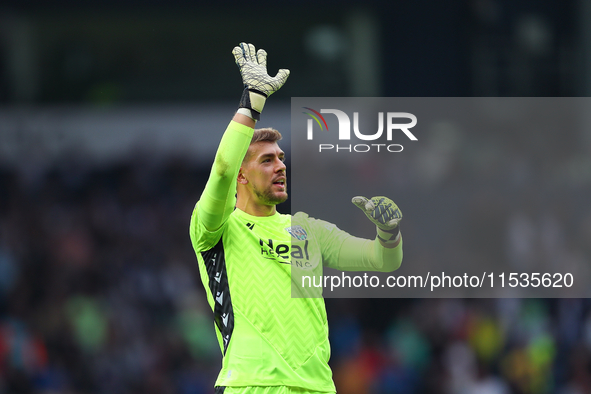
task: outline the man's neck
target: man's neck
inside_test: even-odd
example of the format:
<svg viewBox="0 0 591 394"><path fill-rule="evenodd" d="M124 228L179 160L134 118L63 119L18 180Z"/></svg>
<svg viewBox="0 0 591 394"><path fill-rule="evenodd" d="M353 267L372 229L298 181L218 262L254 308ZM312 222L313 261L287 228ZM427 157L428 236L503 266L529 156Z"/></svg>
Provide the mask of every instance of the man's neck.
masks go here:
<svg viewBox="0 0 591 394"><path fill-rule="evenodd" d="M253 216L273 216L276 212L276 205L268 205L254 204L242 201L238 199L236 204L236 208L241 210L246 213Z"/></svg>

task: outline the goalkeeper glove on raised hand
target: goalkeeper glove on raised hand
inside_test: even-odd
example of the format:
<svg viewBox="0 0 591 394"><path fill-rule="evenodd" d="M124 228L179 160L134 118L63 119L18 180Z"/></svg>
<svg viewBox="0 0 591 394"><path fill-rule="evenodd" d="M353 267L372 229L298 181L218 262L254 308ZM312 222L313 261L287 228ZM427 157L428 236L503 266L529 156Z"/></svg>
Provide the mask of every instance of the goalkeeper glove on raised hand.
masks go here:
<svg viewBox="0 0 591 394"><path fill-rule="evenodd" d="M395 203L387 197L379 196L368 199L362 196L357 196L352 199L353 204L360 208L372 222L376 225L377 229L378 237L385 246L393 245L398 241L400 234L399 224L402 218L402 213Z"/></svg>
<svg viewBox="0 0 591 394"><path fill-rule="evenodd" d="M232 52L241 74L245 88L240 102L238 112L250 117L255 120L260 120L260 114L265 104L266 98L281 88L289 76L289 70L285 69L280 69L275 77L269 76L267 72L267 52L260 48L257 52L253 44L242 43L235 47Z"/></svg>

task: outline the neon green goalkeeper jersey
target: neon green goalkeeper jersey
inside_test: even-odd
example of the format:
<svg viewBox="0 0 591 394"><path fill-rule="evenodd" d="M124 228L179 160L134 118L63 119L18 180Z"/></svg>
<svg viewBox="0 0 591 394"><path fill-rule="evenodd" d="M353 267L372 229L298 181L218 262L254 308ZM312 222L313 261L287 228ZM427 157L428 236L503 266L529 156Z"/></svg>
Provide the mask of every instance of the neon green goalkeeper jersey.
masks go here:
<svg viewBox="0 0 591 394"><path fill-rule="evenodd" d="M236 209L223 226L213 233L207 232L196 220L191 229L198 235L206 250L198 252L201 276L208 293L208 301L214 312L219 342L224 355L222 369L217 381L216 386L293 386L319 391L335 392L328 361L330 354L328 339L328 326L323 298L291 298L291 259L305 266L322 267L319 263L319 245L314 238L304 239L300 246L292 245L290 232L292 228L291 216L278 214L268 217L255 217ZM306 220L306 225L296 229L301 233L312 233L318 225L314 220ZM337 235L333 241L337 255L342 239Z"/></svg>
<svg viewBox="0 0 591 394"><path fill-rule="evenodd" d="M398 266L402 257L400 247L384 252L377 242L356 238L327 222L309 217L302 212L293 216L276 213L267 217L252 216L238 209L234 209L237 173L252 136L253 130L232 121L223 137L206 187L193 212L190 227L190 235L198 260L201 278L205 287L209 304L214 312L215 329L223 356L222 367L215 386L293 386L315 391L336 392L328 362L330 354L327 319L324 302L321 297L292 298L292 266L300 272L321 276L323 265L336 268L371 269L374 262L383 263L382 253L395 253ZM351 247L344 254L353 257L349 262L343 256L343 245Z"/></svg>

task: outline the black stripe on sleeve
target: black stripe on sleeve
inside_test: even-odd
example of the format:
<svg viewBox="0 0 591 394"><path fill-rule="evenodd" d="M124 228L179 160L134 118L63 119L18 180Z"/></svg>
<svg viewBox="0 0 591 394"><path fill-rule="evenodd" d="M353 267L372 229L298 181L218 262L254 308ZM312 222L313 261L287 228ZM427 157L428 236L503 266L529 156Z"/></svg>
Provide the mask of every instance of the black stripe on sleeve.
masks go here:
<svg viewBox="0 0 591 394"><path fill-rule="evenodd" d="M213 310L215 323L222 336L224 344L224 355L225 355L234 327L234 316L230 293L226 267L224 248L221 240L211 249L201 253L205 264L209 280L209 288L214 299L214 306Z"/></svg>

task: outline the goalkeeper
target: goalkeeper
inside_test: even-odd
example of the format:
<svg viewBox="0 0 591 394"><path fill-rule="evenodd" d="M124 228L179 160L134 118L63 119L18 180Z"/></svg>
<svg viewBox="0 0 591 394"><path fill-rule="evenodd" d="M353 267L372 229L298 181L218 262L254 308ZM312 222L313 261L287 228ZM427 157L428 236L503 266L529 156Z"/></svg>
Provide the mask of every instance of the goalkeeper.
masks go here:
<svg viewBox="0 0 591 394"><path fill-rule="evenodd" d="M217 393L335 393L329 361L328 327L324 301L321 297L291 298L292 266L320 274L323 266L344 270L389 272L399 268L402 258L402 242L398 225L403 215L390 199L383 197L353 197L353 201L377 227L377 236L375 240L357 238L327 222L309 217L301 212L293 216L278 214L275 206L288 198L284 153L276 143L282 136L274 129L254 129L268 97L282 87L289 75L289 70L280 70L274 78L267 74L266 51L241 42L233 51L245 88L237 111L222 137L208 181L191 217L190 236L197 258L208 301L213 310L217 336L223 355L222 368L215 384Z"/></svg>

